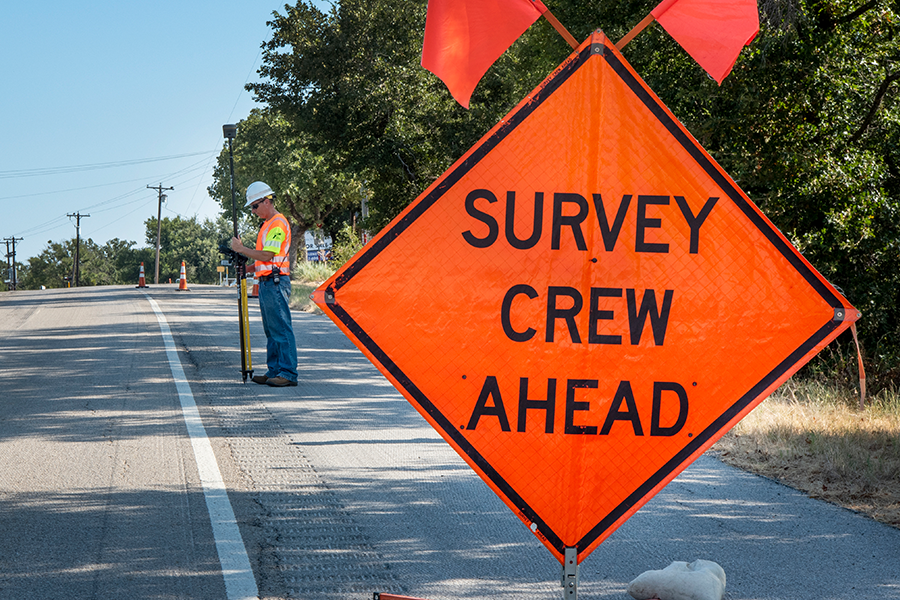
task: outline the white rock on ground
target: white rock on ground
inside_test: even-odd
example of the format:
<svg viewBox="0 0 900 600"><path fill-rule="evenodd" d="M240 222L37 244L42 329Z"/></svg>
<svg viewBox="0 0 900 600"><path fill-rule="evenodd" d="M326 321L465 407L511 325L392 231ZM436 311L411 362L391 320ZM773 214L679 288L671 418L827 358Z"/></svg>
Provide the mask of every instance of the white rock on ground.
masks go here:
<svg viewBox="0 0 900 600"><path fill-rule="evenodd" d="M646 571L631 582L627 590L628 594L636 600L722 600L725 592L726 576L721 566L715 562L699 559L691 563L674 561L666 569Z"/></svg>

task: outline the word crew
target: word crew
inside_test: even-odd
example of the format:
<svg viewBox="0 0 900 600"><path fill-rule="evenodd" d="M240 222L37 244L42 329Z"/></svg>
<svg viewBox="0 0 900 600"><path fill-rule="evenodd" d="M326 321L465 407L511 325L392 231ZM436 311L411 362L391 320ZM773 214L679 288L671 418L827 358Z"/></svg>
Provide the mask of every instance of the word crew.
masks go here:
<svg viewBox="0 0 900 600"><path fill-rule="evenodd" d="M623 297L623 288L591 287L588 310L588 329L586 339L580 333L575 319L584 307L584 299L578 289L566 286L549 286L547 296L544 341L551 343L556 341L556 321L565 322L571 343L622 345L622 335L600 334L601 321L610 321L616 318L613 302ZM640 304L637 299L637 290L625 288L624 292L631 345L639 345L647 321L649 320L655 345L660 346L664 344L674 290L665 290L662 295L661 306L658 302L656 291L652 289L644 290ZM513 301L520 295L532 300L538 298L538 292L528 284L518 284L511 287L504 296L501 306L501 322L504 333L511 341L524 342L532 339L537 332L533 327L518 329L512 322L511 312Z"/></svg>

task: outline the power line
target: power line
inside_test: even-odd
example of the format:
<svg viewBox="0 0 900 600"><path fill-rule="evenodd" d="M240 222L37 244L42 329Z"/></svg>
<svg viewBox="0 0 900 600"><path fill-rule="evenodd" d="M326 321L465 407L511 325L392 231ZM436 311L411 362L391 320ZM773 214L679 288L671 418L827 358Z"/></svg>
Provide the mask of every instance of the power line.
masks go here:
<svg viewBox="0 0 900 600"><path fill-rule="evenodd" d="M225 122L230 122L240 100L246 90L246 86L255 71L257 63L262 53L262 44L254 59L244 83L239 91L234 104L228 117ZM187 207L186 212L189 212L202 182L201 180L196 186ZM207 161L206 167L208 168L210 163L215 160L218 156L212 156ZM220 150L216 149L210 153L218 155ZM218 147L220 142L215 145Z"/></svg>
<svg viewBox="0 0 900 600"><path fill-rule="evenodd" d="M107 187L115 185L119 185L136 181L143 181L147 179L147 177L141 177L128 180L99 184L88 186L43 192L35 192L27 194L23 194L10 196L4 196L0 197L0 200L27 198L38 196L50 195L94 189L102 187Z"/></svg>
<svg viewBox="0 0 900 600"><path fill-rule="evenodd" d="M204 152L199 152L168 156L103 163L96 163L80 165L31 169L0 171L0 179L4 179L24 177L44 176L120 167L137 165L141 164L171 160L195 156L211 154L209 150Z"/></svg>
<svg viewBox="0 0 900 600"><path fill-rule="evenodd" d="M136 208L108 222L104 225L98 226L100 227L95 227L95 231L101 231L111 226L125 218L132 215L137 212L145 209L148 203L147 198L141 198L133 202L143 201L144 203L140 205Z"/></svg>
<svg viewBox="0 0 900 600"><path fill-rule="evenodd" d="M66 189L32 193L0 197L0 200L14 199L57 194L100 188L146 180L146 176L132 179L120 181ZM204 159L170 175L164 176L165 178L193 171L208 169L209 159ZM215 154L214 150L211 154Z"/></svg>

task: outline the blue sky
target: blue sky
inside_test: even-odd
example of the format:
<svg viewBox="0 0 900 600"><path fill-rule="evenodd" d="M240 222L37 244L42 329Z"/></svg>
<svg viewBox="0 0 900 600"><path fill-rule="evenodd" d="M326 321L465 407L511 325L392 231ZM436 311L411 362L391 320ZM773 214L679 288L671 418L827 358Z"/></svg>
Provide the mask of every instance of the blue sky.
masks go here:
<svg viewBox="0 0 900 600"><path fill-rule="evenodd" d="M266 23L275 11L284 12L284 0L204 1L186 0L51 2L4 2L0 8L0 77L2 81L0 137L0 238L23 237L16 243L17 261L22 262L46 249L48 240L61 241L75 237L75 223L65 215L78 212L91 215L81 220L81 235L101 244L114 237L145 245L144 220L157 214L157 192L145 186L172 187L162 208L163 217L214 217L218 209L207 193L216 156L223 146L222 124L238 122L257 106L243 86L249 81L258 81L260 45L272 35Z"/></svg>

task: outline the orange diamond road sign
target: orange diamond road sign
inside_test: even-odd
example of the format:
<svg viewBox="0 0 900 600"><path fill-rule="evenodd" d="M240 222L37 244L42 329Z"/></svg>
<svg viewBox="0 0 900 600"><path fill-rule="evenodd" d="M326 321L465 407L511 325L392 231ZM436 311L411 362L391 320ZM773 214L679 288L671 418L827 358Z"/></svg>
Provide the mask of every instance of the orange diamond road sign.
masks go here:
<svg viewBox="0 0 900 600"><path fill-rule="evenodd" d="M675 118L599 31L313 295L319 305L537 536L562 563L566 548L576 548L579 561L785 380L860 316L856 310L806 261Z"/></svg>

